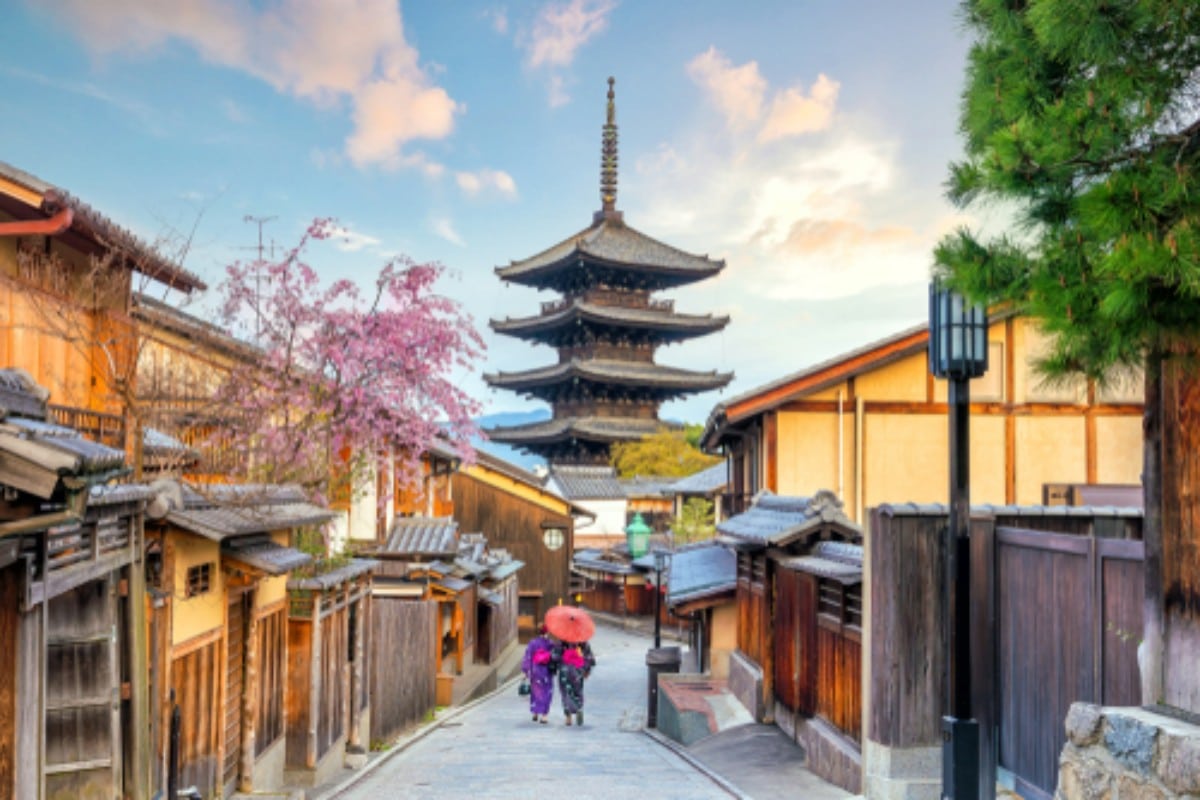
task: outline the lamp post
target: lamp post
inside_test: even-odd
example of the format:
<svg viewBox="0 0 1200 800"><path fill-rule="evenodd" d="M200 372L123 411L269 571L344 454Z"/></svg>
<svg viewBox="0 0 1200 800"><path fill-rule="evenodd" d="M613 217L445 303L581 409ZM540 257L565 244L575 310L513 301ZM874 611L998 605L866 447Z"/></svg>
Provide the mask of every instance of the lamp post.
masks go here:
<svg viewBox="0 0 1200 800"><path fill-rule="evenodd" d="M949 431L949 521L945 542L946 606L949 617L947 627L947 680L946 713L942 719L943 743L943 800L976 800L980 797L979 727L973 716L970 649L969 444L969 380L986 373L988 352L986 308L968 305L962 296L934 282L930 285L929 366L935 376L948 379Z"/></svg>
<svg viewBox="0 0 1200 800"><path fill-rule="evenodd" d="M653 553L656 577L655 586L655 604L654 647L657 649L661 647L661 609L662 587L662 572L666 565L667 553L660 549Z"/></svg>

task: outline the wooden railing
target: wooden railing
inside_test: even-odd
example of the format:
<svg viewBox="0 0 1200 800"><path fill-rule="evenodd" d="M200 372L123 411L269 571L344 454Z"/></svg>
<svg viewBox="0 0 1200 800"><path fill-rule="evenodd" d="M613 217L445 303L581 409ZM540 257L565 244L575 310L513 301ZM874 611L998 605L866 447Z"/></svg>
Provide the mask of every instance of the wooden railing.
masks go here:
<svg viewBox="0 0 1200 800"><path fill-rule="evenodd" d="M89 438L113 448L123 449L125 442L125 421L123 416L79 408L59 405L49 405L50 419L56 424L74 429Z"/></svg>

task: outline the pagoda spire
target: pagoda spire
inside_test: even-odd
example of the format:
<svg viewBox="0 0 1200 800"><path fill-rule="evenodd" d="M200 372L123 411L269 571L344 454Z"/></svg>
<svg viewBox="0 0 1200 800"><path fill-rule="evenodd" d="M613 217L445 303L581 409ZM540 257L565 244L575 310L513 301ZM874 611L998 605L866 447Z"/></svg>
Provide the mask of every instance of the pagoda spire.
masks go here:
<svg viewBox="0 0 1200 800"><path fill-rule="evenodd" d="M601 211L597 213L596 220L605 219L620 219L622 215L616 208L616 201L618 178L618 133L615 118L615 94L614 90L615 78L609 76L606 112L606 121L602 129L602 144L600 186L602 205Z"/></svg>

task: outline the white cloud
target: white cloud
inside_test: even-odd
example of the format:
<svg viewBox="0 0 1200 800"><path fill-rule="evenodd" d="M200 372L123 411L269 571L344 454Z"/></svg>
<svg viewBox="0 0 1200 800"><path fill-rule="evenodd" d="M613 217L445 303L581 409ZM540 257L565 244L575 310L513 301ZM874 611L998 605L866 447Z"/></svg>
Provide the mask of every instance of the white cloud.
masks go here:
<svg viewBox="0 0 1200 800"><path fill-rule="evenodd" d="M511 198L516 196L516 183L508 172L487 169L483 169L475 172L460 171L455 174L456 183L464 193L470 196L475 196L486 191L494 191L504 196Z"/></svg>
<svg viewBox="0 0 1200 800"><path fill-rule="evenodd" d="M456 246L463 247L467 244L455 229L451 220L445 217L438 217L430 220L430 225L434 234Z"/></svg>
<svg viewBox="0 0 1200 800"><path fill-rule="evenodd" d="M560 106L570 102L563 71L570 67L581 47L607 29L609 16L616 6L616 0L569 0L565 2L549 2L539 10L530 28L518 34L517 43L525 52L525 66L532 70L541 70L547 74L548 99L552 106Z"/></svg>
<svg viewBox="0 0 1200 800"><path fill-rule="evenodd" d="M507 35L509 28L509 23L507 10L503 7L484 10L481 15L490 25L495 32L502 36Z"/></svg>
<svg viewBox="0 0 1200 800"><path fill-rule="evenodd" d="M337 225L329 230L330 239L338 249L347 252L357 252L368 248L376 249L381 242L378 238L354 231L347 226Z"/></svg>
<svg viewBox="0 0 1200 800"><path fill-rule="evenodd" d="M840 83L821 73L808 94L800 85L772 92L767 112L769 85L762 75L756 60L737 66L713 46L687 64L687 72L694 82L703 89L709 100L720 111L729 127L739 131L757 128L759 141L765 142L823 130L829 127L833 119Z"/></svg>
<svg viewBox="0 0 1200 800"><path fill-rule="evenodd" d="M346 155L358 166L405 164L403 146L416 139L441 139L452 133L455 115L463 110L444 89L434 84L428 71L419 64L419 54L405 39L399 4L393 0L347 0L335 4L316 0L282 0L265 9L232 0L198 0L164 3L153 0L107 0L103 4L84 0L64 0L55 7L60 16L90 48L102 53L150 54L174 42L186 43L210 63L251 74L278 90L327 108L349 101L355 127L345 141Z"/></svg>

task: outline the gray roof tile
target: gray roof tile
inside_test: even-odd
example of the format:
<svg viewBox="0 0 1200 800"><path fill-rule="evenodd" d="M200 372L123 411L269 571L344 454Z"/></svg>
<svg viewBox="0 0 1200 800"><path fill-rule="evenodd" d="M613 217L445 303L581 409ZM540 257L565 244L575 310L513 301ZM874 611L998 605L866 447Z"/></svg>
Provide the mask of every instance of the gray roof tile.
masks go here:
<svg viewBox="0 0 1200 800"><path fill-rule="evenodd" d="M733 551L715 542L707 542L699 545L676 551L672 557L667 600L670 606L723 593L736 588L736 556Z"/></svg>
<svg viewBox="0 0 1200 800"><path fill-rule="evenodd" d="M324 591L350 581L377 568L381 562L373 559L364 559L354 558L348 563L335 569L316 575L297 578L290 578L287 583L287 589Z"/></svg>
<svg viewBox="0 0 1200 800"><path fill-rule="evenodd" d="M845 515L841 503L831 491L823 490L810 497L796 497L778 496L766 491L759 495L749 510L718 523L717 528L718 534L734 543L744 543L763 546L784 544L826 524L834 524L861 536L861 528Z"/></svg>
<svg viewBox="0 0 1200 800"><path fill-rule="evenodd" d="M592 441L610 442L634 439L652 434L665 425L660 420L610 417L569 417L552 419L525 425L492 428L485 431L490 439L500 442L520 445L559 441L571 437Z"/></svg>
<svg viewBox="0 0 1200 800"><path fill-rule="evenodd" d="M221 544L222 555L241 562L270 575L281 575L312 562L311 556L296 549L278 544L265 534L256 536L241 537L224 540Z"/></svg>
<svg viewBox="0 0 1200 800"><path fill-rule="evenodd" d="M615 470L609 466L569 465L555 465L550 469L549 477L565 498L574 500L591 499L622 499L626 497L625 490L616 476Z"/></svg>
<svg viewBox="0 0 1200 800"><path fill-rule="evenodd" d="M670 487L672 494L712 494L725 487L727 483L727 466L724 459L703 470L675 481Z"/></svg>
<svg viewBox="0 0 1200 800"><path fill-rule="evenodd" d="M720 388L732 380L733 374L714 371L697 371L666 366L655 363L609 359L573 359L570 361L518 372L500 372L483 376L489 384L496 387L528 390L539 387L557 385L566 381L590 381L607 384L622 384L687 392Z"/></svg>
<svg viewBox="0 0 1200 800"><path fill-rule="evenodd" d="M459 538L457 522L449 517L441 518L419 517L400 517L395 520L387 540L376 553L381 556L410 556L443 557L452 560L457 557L459 549Z"/></svg>

